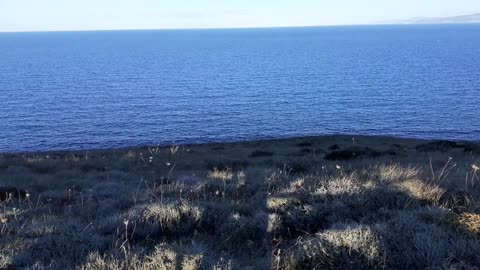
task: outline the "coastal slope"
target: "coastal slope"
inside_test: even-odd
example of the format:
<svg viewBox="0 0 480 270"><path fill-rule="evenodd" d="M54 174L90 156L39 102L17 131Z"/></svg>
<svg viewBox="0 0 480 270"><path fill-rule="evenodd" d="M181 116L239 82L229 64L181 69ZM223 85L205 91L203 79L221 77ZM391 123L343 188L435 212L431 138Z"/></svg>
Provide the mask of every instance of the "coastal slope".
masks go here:
<svg viewBox="0 0 480 270"><path fill-rule="evenodd" d="M474 142L430 141L382 137L342 136L324 136L234 143L62 152L0 154L0 269L312 269L458 269L475 269L480 263L480 145Z"/></svg>

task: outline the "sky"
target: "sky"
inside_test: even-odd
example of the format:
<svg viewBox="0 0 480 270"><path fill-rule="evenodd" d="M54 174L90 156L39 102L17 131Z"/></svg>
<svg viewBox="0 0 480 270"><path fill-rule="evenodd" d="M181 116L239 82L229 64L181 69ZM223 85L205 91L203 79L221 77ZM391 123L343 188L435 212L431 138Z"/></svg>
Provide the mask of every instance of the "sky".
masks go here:
<svg viewBox="0 0 480 270"><path fill-rule="evenodd" d="M35 31L109 30L128 29L224 28L337 25L368 24L380 22L387 22L415 17L437 17L461 15L480 12L480 0L167 0L21 0L0 0L0 32Z"/></svg>

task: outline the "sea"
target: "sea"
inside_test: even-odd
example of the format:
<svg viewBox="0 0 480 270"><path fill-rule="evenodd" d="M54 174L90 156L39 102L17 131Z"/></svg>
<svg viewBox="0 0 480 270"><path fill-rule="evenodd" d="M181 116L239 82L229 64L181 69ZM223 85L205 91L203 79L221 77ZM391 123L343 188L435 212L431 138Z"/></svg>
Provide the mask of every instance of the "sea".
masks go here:
<svg viewBox="0 0 480 270"><path fill-rule="evenodd" d="M380 135L414 138L464 140L480 140L480 24L457 24L453 25L401 25L189 30L160 30L0 33L0 152L101 149L136 146L223 142L333 134Z"/></svg>

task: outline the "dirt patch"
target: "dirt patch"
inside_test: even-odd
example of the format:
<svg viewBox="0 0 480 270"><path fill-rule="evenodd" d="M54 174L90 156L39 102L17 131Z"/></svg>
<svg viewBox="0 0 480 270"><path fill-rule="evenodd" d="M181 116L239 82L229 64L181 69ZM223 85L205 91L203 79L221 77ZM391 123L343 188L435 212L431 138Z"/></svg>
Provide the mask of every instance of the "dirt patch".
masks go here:
<svg viewBox="0 0 480 270"><path fill-rule="evenodd" d="M300 152L298 153L289 153L285 155L288 157L304 157L305 155L305 153Z"/></svg>
<svg viewBox="0 0 480 270"><path fill-rule="evenodd" d="M253 158L260 157L270 157L274 155L274 153L273 152L258 150L256 150L254 151L248 156Z"/></svg>
<svg viewBox="0 0 480 270"><path fill-rule="evenodd" d="M335 150L339 150L340 148L341 147L337 144L333 144L335 145L332 145L327 149L333 151Z"/></svg>
<svg viewBox="0 0 480 270"><path fill-rule="evenodd" d="M403 146L399 144L395 144L397 143L393 144L392 143L392 148L401 150L405 149L405 146Z"/></svg>
<svg viewBox="0 0 480 270"><path fill-rule="evenodd" d="M313 146L313 144L309 142L303 142L296 145L299 147L309 147Z"/></svg>
<svg viewBox="0 0 480 270"><path fill-rule="evenodd" d="M464 146L464 151L466 152L470 152L476 154L480 154L480 146L479 144L471 143L466 143Z"/></svg>
<svg viewBox="0 0 480 270"><path fill-rule="evenodd" d="M444 152L453 149L458 149L463 148L466 146L464 145L456 142L448 141L433 141L435 142L424 143L426 144L421 144L416 146L416 150L420 152L430 152L439 151Z"/></svg>
<svg viewBox="0 0 480 270"><path fill-rule="evenodd" d="M331 152L325 156L325 160L336 161L342 161L351 160L359 158L378 158L384 156L389 156L387 155L393 156L397 154L394 150L384 150L386 151L377 150L367 147L351 147L344 150L340 150Z"/></svg>

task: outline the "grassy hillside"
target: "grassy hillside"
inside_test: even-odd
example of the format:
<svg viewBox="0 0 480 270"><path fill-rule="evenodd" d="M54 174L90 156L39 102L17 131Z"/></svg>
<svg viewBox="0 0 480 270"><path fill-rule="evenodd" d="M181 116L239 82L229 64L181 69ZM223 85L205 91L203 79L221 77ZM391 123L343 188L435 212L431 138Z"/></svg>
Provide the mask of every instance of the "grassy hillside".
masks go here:
<svg viewBox="0 0 480 270"><path fill-rule="evenodd" d="M78 152L0 154L0 269L324 269L423 269L427 268L472 269L480 265L480 145L472 143L419 141L379 137L330 136L227 144L218 144Z"/></svg>

